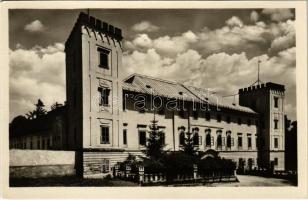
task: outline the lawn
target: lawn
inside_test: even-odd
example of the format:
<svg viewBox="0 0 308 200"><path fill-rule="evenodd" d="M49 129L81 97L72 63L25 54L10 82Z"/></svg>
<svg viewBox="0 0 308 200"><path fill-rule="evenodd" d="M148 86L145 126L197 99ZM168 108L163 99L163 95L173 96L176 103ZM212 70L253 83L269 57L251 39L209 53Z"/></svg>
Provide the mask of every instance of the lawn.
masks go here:
<svg viewBox="0 0 308 200"><path fill-rule="evenodd" d="M35 178L11 178L10 181L10 187L44 187L65 186L69 186L74 187L74 186L78 187L83 186L85 187L98 186L138 186L138 184L132 182L115 179L110 180L106 179L84 179L74 176L65 176L63 177L57 177Z"/></svg>

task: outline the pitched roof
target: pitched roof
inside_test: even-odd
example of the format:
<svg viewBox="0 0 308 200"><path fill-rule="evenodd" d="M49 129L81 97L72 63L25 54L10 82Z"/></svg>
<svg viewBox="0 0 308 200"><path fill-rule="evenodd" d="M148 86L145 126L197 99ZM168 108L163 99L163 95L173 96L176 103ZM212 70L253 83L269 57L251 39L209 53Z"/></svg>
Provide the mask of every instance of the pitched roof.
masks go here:
<svg viewBox="0 0 308 200"><path fill-rule="evenodd" d="M222 97L209 91L205 89L186 85L175 82L138 74L134 74L124 79L122 84L123 90L132 91L134 92L148 94L156 96L160 96L168 98L173 98L188 101L200 102L204 103L208 103L211 105L234 110L251 113L254 114L258 114L250 108L238 105L234 105L225 101Z"/></svg>

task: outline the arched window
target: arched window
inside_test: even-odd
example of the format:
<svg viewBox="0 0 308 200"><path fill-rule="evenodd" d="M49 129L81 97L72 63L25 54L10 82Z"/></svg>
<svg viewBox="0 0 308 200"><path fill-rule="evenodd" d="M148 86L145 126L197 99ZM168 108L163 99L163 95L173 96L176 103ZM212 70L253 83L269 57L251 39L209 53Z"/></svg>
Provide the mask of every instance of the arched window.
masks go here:
<svg viewBox="0 0 308 200"><path fill-rule="evenodd" d="M217 137L217 146L221 147L222 145L222 136L219 134Z"/></svg>
<svg viewBox="0 0 308 200"><path fill-rule="evenodd" d="M210 147L211 145L211 131L212 130L208 129L206 131L206 146Z"/></svg>
<svg viewBox="0 0 308 200"><path fill-rule="evenodd" d="M179 141L180 145L184 145L185 141L185 134L183 130L181 130L179 136Z"/></svg>
<svg viewBox="0 0 308 200"><path fill-rule="evenodd" d="M227 134L227 148L231 148L231 134Z"/></svg>
<svg viewBox="0 0 308 200"><path fill-rule="evenodd" d="M193 128L193 144L195 145L199 145L199 128L195 128L194 130Z"/></svg>

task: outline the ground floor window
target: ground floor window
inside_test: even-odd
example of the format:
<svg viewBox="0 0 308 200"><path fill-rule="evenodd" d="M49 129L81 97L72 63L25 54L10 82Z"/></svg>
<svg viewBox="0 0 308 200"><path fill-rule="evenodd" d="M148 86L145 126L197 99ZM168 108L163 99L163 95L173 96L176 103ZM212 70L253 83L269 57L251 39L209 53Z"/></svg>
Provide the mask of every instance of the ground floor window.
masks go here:
<svg viewBox="0 0 308 200"><path fill-rule="evenodd" d="M278 158L274 158L274 165L278 165Z"/></svg>
<svg viewBox="0 0 308 200"><path fill-rule="evenodd" d="M274 148L278 148L279 144L278 146L279 142L278 144L278 138L274 138Z"/></svg>
<svg viewBox="0 0 308 200"><path fill-rule="evenodd" d="M108 173L110 169L109 162L109 160L108 159L104 159L102 162L102 173Z"/></svg>

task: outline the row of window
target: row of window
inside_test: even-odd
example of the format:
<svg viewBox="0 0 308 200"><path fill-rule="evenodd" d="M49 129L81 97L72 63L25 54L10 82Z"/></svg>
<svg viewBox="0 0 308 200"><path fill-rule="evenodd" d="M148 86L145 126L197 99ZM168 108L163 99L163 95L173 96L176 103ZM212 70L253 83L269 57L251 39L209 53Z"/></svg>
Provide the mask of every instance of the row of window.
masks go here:
<svg viewBox="0 0 308 200"><path fill-rule="evenodd" d="M219 150L222 146L226 146L227 149L231 149L232 146L234 146L234 138L231 137L231 132L228 131L226 134L226 137L222 137L222 132L218 130L217 135L216 142L216 146ZM101 126L101 144L110 144L109 130L109 126ZM205 138L205 146L210 147L214 146L215 140L214 142L214 137L212 136L210 131L207 131ZM141 146L145 146L146 144L147 139L146 134L146 130L140 130L139 133L139 145ZM199 136L199 132L195 130L192 136L193 142L196 145L202 145L202 136ZM242 149L243 147L243 137L241 133L239 133L237 139L237 145L238 149ZM179 142L180 146L183 146L185 142L185 133L184 131L180 131L179 136ZM252 136L251 134L247 134L247 146L248 150L252 149ZM127 129L123 129L123 144L127 146ZM161 131L160 136L161 142L164 146L165 144L165 133ZM275 148L278 148L278 138L275 138ZM257 138L256 137L256 147L258 143Z"/></svg>
<svg viewBox="0 0 308 200"><path fill-rule="evenodd" d="M35 141L31 139L30 140L29 144L28 145L26 141L16 141L12 142L11 147L11 148L26 149L49 149L51 146L51 141L48 137L47 139L37 140L36 143L36 147L34 147L34 143Z"/></svg>

